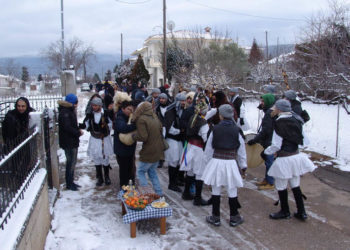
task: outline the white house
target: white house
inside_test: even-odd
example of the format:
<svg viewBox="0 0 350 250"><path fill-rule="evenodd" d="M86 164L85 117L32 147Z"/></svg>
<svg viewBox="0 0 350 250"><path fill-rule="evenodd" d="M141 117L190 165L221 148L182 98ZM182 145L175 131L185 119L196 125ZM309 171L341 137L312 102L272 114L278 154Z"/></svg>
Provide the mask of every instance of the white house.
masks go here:
<svg viewBox="0 0 350 250"><path fill-rule="evenodd" d="M163 83L162 57L163 47L163 37L162 33L157 35L153 35L147 38L144 42L143 47L133 52L131 55L137 57L140 53L144 61L145 66L151 76L150 81L150 87L160 87ZM175 38L180 48L183 45L191 43L200 43L204 47L208 46L211 41L219 41L223 43L227 43L232 42L232 38L219 37L218 34L213 34L210 32L210 28L206 27L204 32L199 32L185 31L181 30L167 33L167 42Z"/></svg>

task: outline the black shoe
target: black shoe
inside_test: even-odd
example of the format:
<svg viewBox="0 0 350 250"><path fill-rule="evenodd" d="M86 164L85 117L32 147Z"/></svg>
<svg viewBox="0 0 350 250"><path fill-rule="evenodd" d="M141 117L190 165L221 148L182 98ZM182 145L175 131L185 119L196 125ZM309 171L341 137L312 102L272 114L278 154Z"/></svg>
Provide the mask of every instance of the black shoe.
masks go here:
<svg viewBox="0 0 350 250"><path fill-rule="evenodd" d="M235 227L238 225L243 223L244 221L243 217L240 215L238 214L234 216L230 216L230 226Z"/></svg>
<svg viewBox="0 0 350 250"><path fill-rule="evenodd" d="M73 185L77 187L77 188L81 188L81 185L77 184L73 182Z"/></svg>
<svg viewBox="0 0 350 250"><path fill-rule="evenodd" d="M185 200L193 200L194 199L194 195L193 195L189 193L183 193L182 195L182 199Z"/></svg>
<svg viewBox="0 0 350 250"><path fill-rule="evenodd" d="M102 186L103 182L103 180L101 179L99 179L96 184L96 186Z"/></svg>
<svg viewBox="0 0 350 250"><path fill-rule="evenodd" d="M207 216L206 219L207 222L215 226L219 226L221 225L220 218L220 217L212 215L211 216Z"/></svg>
<svg viewBox="0 0 350 250"><path fill-rule="evenodd" d="M185 183L179 180L177 182L177 186L184 186L185 184Z"/></svg>
<svg viewBox="0 0 350 250"><path fill-rule="evenodd" d="M292 218L290 216L290 212L285 212L281 210L280 211L276 213L272 213L268 216L272 219L278 220L279 219L288 219Z"/></svg>
<svg viewBox="0 0 350 250"><path fill-rule="evenodd" d="M78 187L77 187L74 185L67 187L68 190L75 191L79 191Z"/></svg>
<svg viewBox="0 0 350 250"><path fill-rule="evenodd" d="M103 166L104 170L105 185L110 185L111 183L111 181L109 177L109 173L110 165L106 166Z"/></svg>
<svg viewBox="0 0 350 250"><path fill-rule="evenodd" d="M210 205L209 202L205 200L200 197L199 198L195 197L193 201L193 205L198 206L205 206Z"/></svg>
<svg viewBox="0 0 350 250"><path fill-rule="evenodd" d="M169 183L168 188L168 189L176 192L180 192L181 194L182 191L179 187L175 185L170 185Z"/></svg>
<svg viewBox="0 0 350 250"><path fill-rule="evenodd" d="M303 214L298 213L294 213L294 217L298 219L298 220L305 221L306 221L308 217L306 213L301 213Z"/></svg>

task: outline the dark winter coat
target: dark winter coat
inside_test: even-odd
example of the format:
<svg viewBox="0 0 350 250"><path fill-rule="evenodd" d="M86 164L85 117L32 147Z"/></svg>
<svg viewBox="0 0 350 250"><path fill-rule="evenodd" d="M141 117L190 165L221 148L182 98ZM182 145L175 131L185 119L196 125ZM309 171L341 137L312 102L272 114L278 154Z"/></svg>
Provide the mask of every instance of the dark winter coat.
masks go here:
<svg viewBox="0 0 350 250"><path fill-rule="evenodd" d="M297 100L292 100L290 101L291 105L292 111L296 113L297 115L301 116L302 110L301 103Z"/></svg>
<svg viewBox="0 0 350 250"><path fill-rule="evenodd" d="M130 124L127 124L129 119L129 117L125 115L122 111L123 110L119 110L116 116L116 118L114 124L115 131L114 132L114 153L118 156L125 157L132 156L135 154L136 146L136 142L133 144L129 146L122 143L119 139L119 134L122 133L128 133L136 130L136 126L134 123Z"/></svg>
<svg viewBox="0 0 350 250"><path fill-rule="evenodd" d="M255 136L254 141L261 144L264 147L262 148L266 148L271 145L272 138L273 132L273 127L274 121L271 115L272 110L270 108L268 109L264 109L264 113L265 113L260 126L258 134Z"/></svg>
<svg viewBox="0 0 350 250"><path fill-rule="evenodd" d="M171 105L172 104L168 101L166 105L166 111L163 117L161 110L161 108L163 106L160 105L159 104L155 111L155 112L158 118L161 122L163 127L167 128L166 129L166 132L168 132L171 126L171 122L173 121L176 114L175 106ZM171 109L169 109L170 104L173 108Z"/></svg>
<svg viewBox="0 0 350 250"><path fill-rule="evenodd" d="M296 118L292 116L293 117L279 118L275 123L274 129L279 136L283 138L281 147L280 151L290 152L294 152L298 150L298 145L303 145L302 125Z"/></svg>
<svg viewBox="0 0 350 250"><path fill-rule="evenodd" d="M241 97L237 96L235 100L232 103L233 106L237 114L238 118L240 118L241 107L242 105L242 101Z"/></svg>
<svg viewBox="0 0 350 250"><path fill-rule="evenodd" d="M23 97L19 97L21 98L18 98L15 104L15 109L11 110L5 115L5 119L2 123L2 134L4 142L6 143L10 140L12 140L22 134L26 132L28 132L29 126L29 113L34 110L30 107L30 105L28 99ZM27 110L22 114L18 112L17 108L17 104L19 100L20 100L24 101L27 105Z"/></svg>
<svg viewBox="0 0 350 250"><path fill-rule="evenodd" d="M135 140L143 142L142 148L140 152L140 157L139 159L141 162L152 163L158 162L159 160L164 159L164 147L162 133L162 124L154 113L152 108L152 104L148 102L143 102L135 111L133 119L136 123L137 132L134 138Z"/></svg>
<svg viewBox="0 0 350 250"><path fill-rule="evenodd" d="M70 102L62 101L60 100L59 102L58 100L59 108L58 107L59 113L58 119L59 127L59 146L63 149L68 149L77 148L79 147L79 143L80 131L78 127L77 118L74 108L73 104L69 103Z"/></svg>

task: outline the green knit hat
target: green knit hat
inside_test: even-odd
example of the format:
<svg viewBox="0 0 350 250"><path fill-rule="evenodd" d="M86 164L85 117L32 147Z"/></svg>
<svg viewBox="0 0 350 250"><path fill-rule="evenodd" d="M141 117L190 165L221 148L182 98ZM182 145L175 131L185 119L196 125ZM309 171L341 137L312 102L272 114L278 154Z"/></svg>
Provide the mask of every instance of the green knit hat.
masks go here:
<svg viewBox="0 0 350 250"><path fill-rule="evenodd" d="M265 94L260 97L263 99L264 103L264 107L267 108L267 109L272 107L275 102L275 96L273 94L269 93Z"/></svg>

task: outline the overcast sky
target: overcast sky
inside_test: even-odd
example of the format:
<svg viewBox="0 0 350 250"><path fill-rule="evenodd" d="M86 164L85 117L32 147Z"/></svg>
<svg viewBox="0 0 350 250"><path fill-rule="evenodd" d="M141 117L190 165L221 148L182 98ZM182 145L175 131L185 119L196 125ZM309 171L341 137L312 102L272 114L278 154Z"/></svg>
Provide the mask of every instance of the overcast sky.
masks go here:
<svg viewBox="0 0 350 250"><path fill-rule="evenodd" d="M280 44L295 43L299 36L301 27L305 26L305 20L322 9L326 11L328 4L327 0L206 0L167 0L167 19L175 22L175 30L187 29L192 30L208 26L215 30L228 31L232 39L237 40L241 46L250 46L255 36L259 44L265 44L265 31L268 31L269 44L276 44L278 38ZM93 46L98 53L104 53L115 54L120 53L120 34L123 33L124 41L124 54L129 54L143 45L143 41L150 35L161 33L163 0L64 0L64 15L65 37L66 41L76 37L80 38L85 44ZM7 57L27 55L38 55L41 50L61 37L60 0L0 0L0 57Z"/></svg>

